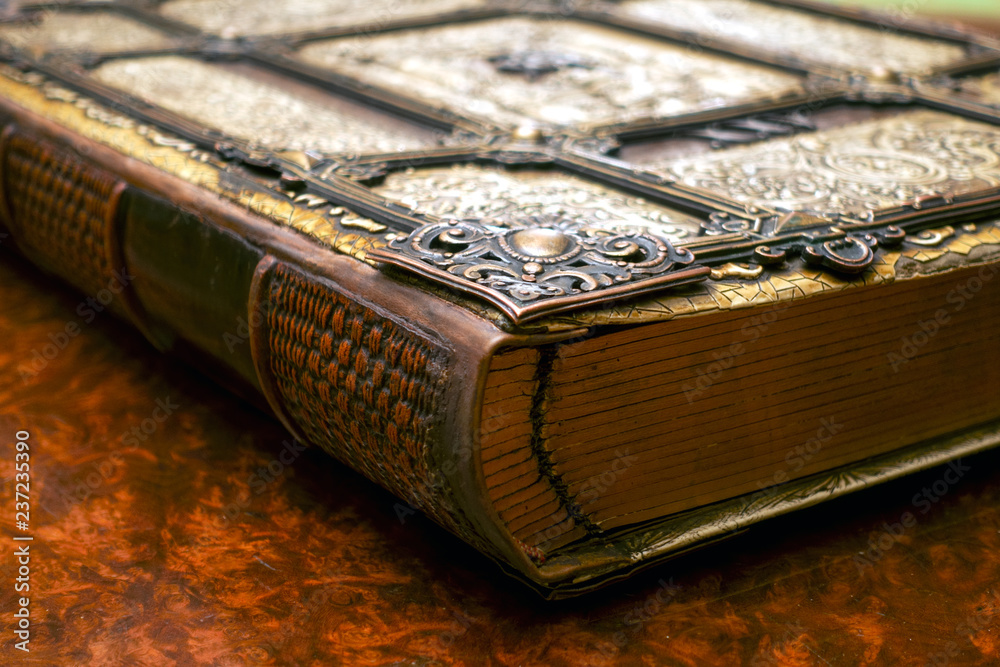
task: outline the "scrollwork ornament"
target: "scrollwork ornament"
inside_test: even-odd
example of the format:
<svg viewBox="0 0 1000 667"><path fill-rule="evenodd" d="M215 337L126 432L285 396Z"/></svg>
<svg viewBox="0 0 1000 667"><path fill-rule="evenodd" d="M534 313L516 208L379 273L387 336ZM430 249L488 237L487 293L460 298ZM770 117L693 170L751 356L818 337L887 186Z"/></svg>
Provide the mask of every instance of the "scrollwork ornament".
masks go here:
<svg viewBox="0 0 1000 667"><path fill-rule="evenodd" d="M730 217L727 213L721 212L712 213L710 218L701 225L702 234L708 236L718 236L736 233L745 233L754 231L752 221L741 218Z"/></svg>
<svg viewBox="0 0 1000 667"><path fill-rule="evenodd" d="M479 257L487 252L486 242L490 237L489 230L470 221L452 220L425 226L404 239L397 239L390 242L390 247L414 253L422 259L443 268L451 268L466 262L470 258Z"/></svg>
<svg viewBox="0 0 1000 667"><path fill-rule="evenodd" d="M875 235L880 245L886 247L899 247L907 236L906 231L895 225L889 225L883 229L876 231Z"/></svg>
<svg viewBox="0 0 1000 667"><path fill-rule="evenodd" d="M787 259L787 252L785 249L765 244L761 244L753 249L753 258L757 263L767 266L774 266L782 264Z"/></svg>
<svg viewBox="0 0 1000 667"><path fill-rule="evenodd" d="M825 267L836 272L846 274L859 274L869 267L875 260L874 250L878 244L878 240L873 234L865 233L852 233L841 237L807 244L802 251L802 256L808 263Z"/></svg>
<svg viewBox="0 0 1000 667"><path fill-rule="evenodd" d="M945 226L940 228L923 230L907 239L910 243L922 246L932 247L940 244L946 239L954 235L955 231L952 226Z"/></svg>
<svg viewBox="0 0 1000 667"><path fill-rule="evenodd" d="M391 239L387 248L373 253L376 259L397 265L402 264L457 287L487 295L502 295L502 299L492 299L514 307L506 309L517 315L526 304L556 299L587 300L591 294L596 302L603 291L654 278L668 277L675 271L682 274L682 283L697 277L684 269L694 261L694 255L687 249L674 247L667 239L655 235L642 228L627 227L601 228L582 225L576 220L536 216L514 226L491 225L488 220L448 220L431 223L405 237ZM707 271L694 271L698 278Z"/></svg>

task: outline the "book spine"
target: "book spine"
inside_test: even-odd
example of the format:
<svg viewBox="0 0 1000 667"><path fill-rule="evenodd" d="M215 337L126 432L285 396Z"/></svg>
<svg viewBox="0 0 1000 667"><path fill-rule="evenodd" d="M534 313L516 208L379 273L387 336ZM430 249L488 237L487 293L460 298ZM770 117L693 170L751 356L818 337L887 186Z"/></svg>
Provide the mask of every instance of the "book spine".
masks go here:
<svg viewBox="0 0 1000 667"><path fill-rule="evenodd" d="M441 524L468 539L455 517L458 511L439 495L428 452L433 444L444 437L449 349L432 338L424 337L286 263L265 256L256 271L250 294L250 346L263 393L285 424L300 440L320 445L337 458L425 512ZM396 508L405 517L408 508Z"/></svg>
<svg viewBox="0 0 1000 667"><path fill-rule="evenodd" d="M96 300L92 308L106 308L131 322L155 344L163 346L159 336L148 326L133 292L128 290L129 276L116 228L117 215L126 186L125 182L110 172L80 159L70 151L37 133L12 123L7 125L0 134L0 216L22 254L43 268L72 283Z"/></svg>
<svg viewBox="0 0 1000 667"><path fill-rule="evenodd" d="M419 509L478 549L508 563L525 558L498 525L485 499L476 456L462 456L477 449L476 427L482 386L491 352L509 338L489 322L439 298L393 281L365 263L320 247L298 233L258 217L183 180L137 162L29 112L2 104L0 110L0 217L19 251L35 264L59 276L134 325L158 348L187 358L263 396L273 413L302 441L319 446L403 499L396 509L401 519Z"/></svg>

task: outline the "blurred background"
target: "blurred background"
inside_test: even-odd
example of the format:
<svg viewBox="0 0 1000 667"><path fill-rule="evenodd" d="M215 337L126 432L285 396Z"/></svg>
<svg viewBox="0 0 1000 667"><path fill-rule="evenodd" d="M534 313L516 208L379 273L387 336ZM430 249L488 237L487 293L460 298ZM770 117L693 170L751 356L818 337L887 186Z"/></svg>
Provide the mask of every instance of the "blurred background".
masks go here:
<svg viewBox="0 0 1000 667"><path fill-rule="evenodd" d="M927 16L938 15L952 17L960 17L972 19L981 18L989 19L993 26L1000 26L1000 1L996 0L826 0L834 4L887 11L891 13L920 14Z"/></svg>

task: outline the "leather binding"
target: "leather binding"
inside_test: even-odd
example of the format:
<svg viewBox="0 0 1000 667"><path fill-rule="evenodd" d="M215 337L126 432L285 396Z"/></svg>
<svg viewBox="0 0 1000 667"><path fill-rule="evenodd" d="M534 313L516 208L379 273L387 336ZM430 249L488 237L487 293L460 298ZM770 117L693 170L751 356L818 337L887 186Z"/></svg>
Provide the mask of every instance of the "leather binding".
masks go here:
<svg viewBox="0 0 1000 667"><path fill-rule="evenodd" d="M160 349L211 370L221 382L270 409L297 438L315 444L400 497L402 511L420 510L550 597L574 595L745 529L757 522L1000 444L1000 418L784 482L766 494L746 494L611 528L580 504L585 492L549 446L560 425L550 419L560 398L554 380L575 347L645 327L811 301L996 266L1000 255L1000 82L1000 42L915 21L886 32L885 18L797 1L745 3L737 20L762 36L785 24L784 38L751 40L722 21L710 35L691 20L718 7L706 1L673 18L663 2L497 3L457 0L435 10L416 0L381 18L366 7L325 13L336 0L317 3L320 28L252 1L238 18L224 1L192 16L167 3L115 2L15 12L0 25L0 220L23 255L93 297L123 274L131 282L108 305ZM610 71L641 50L651 96ZM420 50L420 85L394 59L414 44L447 45ZM442 67L454 82L485 77L497 87L468 95L437 80ZM517 30L539 37L550 48L497 50ZM171 97L173 76L203 94ZM572 40L582 31L603 49L585 53ZM690 77L664 65L683 57ZM814 29L831 37L805 49Z"/></svg>
<svg viewBox="0 0 1000 667"><path fill-rule="evenodd" d="M127 280L126 265L116 227L119 223L120 206L125 183L113 174L83 160L38 135L9 124L0 136L0 162L3 174L2 217L27 257L94 296ZM108 307L153 338L143 320L140 308L130 293L123 289L120 297L109 302Z"/></svg>
<svg viewBox="0 0 1000 667"><path fill-rule="evenodd" d="M460 532L456 509L444 498L430 496L433 481L429 463L429 444L443 436L445 349L425 332L413 331L280 262L264 258L251 291L250 312L261 313L261 325L251 327L251 339L262 387L274 409L303 441L318 443L339 459L404 498L456 532Z"/></svg>

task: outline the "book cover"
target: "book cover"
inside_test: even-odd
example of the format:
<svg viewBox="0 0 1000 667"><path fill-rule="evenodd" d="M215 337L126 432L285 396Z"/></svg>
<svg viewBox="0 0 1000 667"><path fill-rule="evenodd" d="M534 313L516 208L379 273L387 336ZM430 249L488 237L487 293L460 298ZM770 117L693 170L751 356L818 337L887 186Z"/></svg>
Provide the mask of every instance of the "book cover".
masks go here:
<svg viewBox="0 0 1000 667"><path fill-rule="evenodd" d="M208 368L223 384L269 408L295 437L319 446L399 496L398 512L423 512L549 595L576 594L777 515L998 444L995 351L1000 163L997 41L932 25L890 29L858 12L824 10L807 3L660 2L562 3L410 2L366 9L335 2L275 4L171 1L154 5L110 3L20 9L0 23L4 62L0 71L0 219L20 253L136 326L154 346Z"/></svg>

